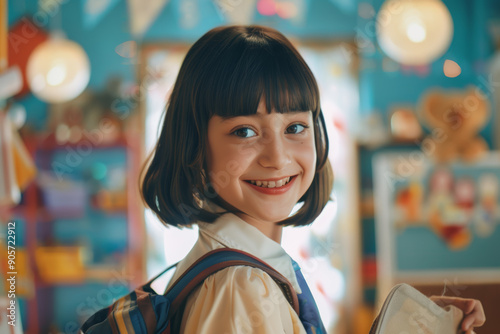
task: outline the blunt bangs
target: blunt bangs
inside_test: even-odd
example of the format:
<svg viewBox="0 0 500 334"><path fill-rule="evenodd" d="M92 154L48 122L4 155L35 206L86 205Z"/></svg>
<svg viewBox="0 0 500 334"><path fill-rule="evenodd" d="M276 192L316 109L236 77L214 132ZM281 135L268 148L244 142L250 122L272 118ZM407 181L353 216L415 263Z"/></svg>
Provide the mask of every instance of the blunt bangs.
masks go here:
<svg viewBox="0 0 500 334"><path fill-rule="evenodd" d="M265 98L267 113L274 111L281 113L293 111L312 111L314 121L319 115L319 91L313 74L303 59L287 39L283 38L281 34L268 33L273 39L254 27L236 27L232 34L230 41L218 47L213 47L209 52L214 54L205 54L206 59L212 59L195 74L199 78L195 109L201 117L208 119L215 115L225 118L255 114L261 99Z"/></svg>

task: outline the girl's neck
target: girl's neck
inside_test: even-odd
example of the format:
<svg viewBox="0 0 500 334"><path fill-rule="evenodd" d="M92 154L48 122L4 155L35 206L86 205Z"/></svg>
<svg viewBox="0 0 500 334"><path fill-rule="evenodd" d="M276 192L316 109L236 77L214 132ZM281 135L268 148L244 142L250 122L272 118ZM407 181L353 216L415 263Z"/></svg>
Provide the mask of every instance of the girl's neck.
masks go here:
<svg viewBox="0 0 500 334"><path fill-rule="evenodd" d="M281 244L282 230L283 227L274 223L261 221L242 213L237 213L236 215L247 223L255 227L256 228L269 238L278 243Z"/></svg>

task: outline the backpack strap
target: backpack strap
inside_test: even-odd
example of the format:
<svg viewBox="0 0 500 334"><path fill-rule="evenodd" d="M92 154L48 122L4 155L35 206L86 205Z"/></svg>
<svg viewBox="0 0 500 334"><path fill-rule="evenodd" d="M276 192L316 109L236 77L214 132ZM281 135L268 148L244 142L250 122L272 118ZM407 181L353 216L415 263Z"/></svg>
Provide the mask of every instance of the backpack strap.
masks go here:
<svg viewBox="0 0 500 334"><path fill-rule="evenodd" d="M239 265L249 266L260 269L270 275L280 288L288 301L297 314L300 314L299 309L299 305L297 296L291 284L287 279L268 264L248 253L239 250L228 248L221 248L212 251L206 254L199 259L184 272L175 282L165 295L171 302L169 313L169 318L175 314L178 310L183 301L187 298L189 294L209 276L221 270L231 266L241 266Z"/></svg>

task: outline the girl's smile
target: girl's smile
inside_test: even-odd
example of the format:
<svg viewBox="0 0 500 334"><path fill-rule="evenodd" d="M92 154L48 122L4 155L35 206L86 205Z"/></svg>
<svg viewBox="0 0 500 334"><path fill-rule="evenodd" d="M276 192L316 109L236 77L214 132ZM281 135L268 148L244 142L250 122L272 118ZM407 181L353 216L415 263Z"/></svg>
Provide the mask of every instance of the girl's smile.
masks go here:
<svg viewBox="0 0 500 334"><path fill-rule="evenodd" d="M209 120L207 162L209 179L219 196L225 201L240 211L239 216L248 223L255 226L268 236L274 236L282 228L273 224L287 218L296 204L310 186L315 175L316 155L312 114L311 111L282 113L272 112L268 114L262 101L254 115L225 118L215 115Z"/></svg>
<svg viewBox="0 0 500 334"><path fill-rule="evenodd" d="M265 194L274 195L278 195L283 193L289 190L295 180L296 175L290 177L290 176L283 178L278 178L267 180L260 180L254 181L256 180L245 181L252 187L256 190Z"/></svg>

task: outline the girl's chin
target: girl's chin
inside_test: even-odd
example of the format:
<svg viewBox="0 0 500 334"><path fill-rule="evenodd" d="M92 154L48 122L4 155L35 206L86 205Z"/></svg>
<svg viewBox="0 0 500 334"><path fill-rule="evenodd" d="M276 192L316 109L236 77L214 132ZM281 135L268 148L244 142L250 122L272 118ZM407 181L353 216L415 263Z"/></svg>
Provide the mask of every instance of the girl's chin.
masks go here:
<svg viewBox="0 0 500 334"><path fill-rule="evenodd" d="M288 218L290 213L290 212L287 213L284 211L273 213L272 213L268 211L260 213L255 213L247 216L252 219L256 221L259 221L267 223L276 223L284 220Z"/></svg>

